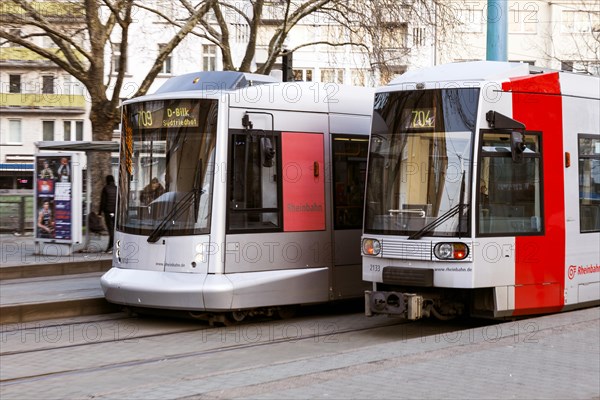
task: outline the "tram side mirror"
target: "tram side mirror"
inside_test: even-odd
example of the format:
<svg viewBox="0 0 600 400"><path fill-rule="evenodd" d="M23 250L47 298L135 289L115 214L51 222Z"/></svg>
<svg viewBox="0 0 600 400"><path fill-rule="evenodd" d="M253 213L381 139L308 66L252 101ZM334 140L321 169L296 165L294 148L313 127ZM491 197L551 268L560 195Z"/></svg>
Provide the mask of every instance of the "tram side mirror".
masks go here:
<svg viewBox="0 0 600 400"><path fill-rule="evenodd" d="M523 133L516 131L511 131L511 153L513 162L517 163L521 163L523 160L523 153L526 147L524 141L524 137Z"/></svg>
<svg viewBox="0 0 600 400"><path fill-rule="evenodd" d="M261 147L261 155L262 163L263 167L273 167L273 160L275 156L275 150L273 147L272 140L269 138L264 137L260 139Z"/></svg>

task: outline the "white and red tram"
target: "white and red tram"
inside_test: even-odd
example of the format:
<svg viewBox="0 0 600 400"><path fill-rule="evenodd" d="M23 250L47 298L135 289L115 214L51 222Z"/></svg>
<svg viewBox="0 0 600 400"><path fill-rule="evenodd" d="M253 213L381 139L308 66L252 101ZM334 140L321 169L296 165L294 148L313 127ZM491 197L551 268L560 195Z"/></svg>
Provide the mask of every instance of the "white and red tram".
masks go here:
<svg viewBox="0 0 600 400"><path fill-rule="evenodd" d="M362 245L363 261L363 279L372 283L372 290L365 293L366 315L384 314L416 319L430 315L446 318L461 314L491 317L509 317L521 315L556 312L600 303L600 81L598 77L543 70L524 64L500 62L468 62L444 65L407 73L376 92L370 142Z"/></svg>
<svg viewBox="0 0 600 400"><path fill-rule="evenodd" d="M100 279L106 299L110 302L132 307L187 310L197 317L222 321L226 311L236 321L249 314L282 312L283 306L321 302L363 295L365 285L361 279L360 239L362 223L364 183L373 94L373 89L314 83L282 83L265 76L232 72L204 72L171 78L154 94L126 101L123 108L115 240L113 267Z"/></svg>

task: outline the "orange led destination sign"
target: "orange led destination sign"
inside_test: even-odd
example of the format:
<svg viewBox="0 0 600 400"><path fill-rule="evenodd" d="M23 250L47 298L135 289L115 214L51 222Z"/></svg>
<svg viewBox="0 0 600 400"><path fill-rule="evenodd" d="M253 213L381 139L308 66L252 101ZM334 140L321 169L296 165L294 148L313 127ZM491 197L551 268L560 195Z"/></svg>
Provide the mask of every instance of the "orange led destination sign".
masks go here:
<svg viewBox="0 0 600 400"><path fill-rule="evenodd" d="M174 128L187 127L199 127L198 114L199 107L193 107L190 100L181 100L174 103L164 106L164 102L150 102L142 104L138 112L138 116L137 120L139 128L144 129Z"/></svg>
<svg viewBox="0 0 600 400"><path fill-rule="evenodd" d="M416 108L414 109L407 109L403 110L403 126L407 129L435 129L435 108Z"/></svg>

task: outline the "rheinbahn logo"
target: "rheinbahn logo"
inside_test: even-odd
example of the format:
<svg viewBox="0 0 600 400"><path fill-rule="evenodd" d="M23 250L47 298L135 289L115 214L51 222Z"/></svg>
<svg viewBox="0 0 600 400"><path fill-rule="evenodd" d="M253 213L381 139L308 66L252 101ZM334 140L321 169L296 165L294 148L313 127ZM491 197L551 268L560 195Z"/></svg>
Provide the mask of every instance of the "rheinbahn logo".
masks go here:
<svg viewBox="0 0 600 400"><path fill-rule="evenodd" d="M575 276L576 274L581 275L583 275L595 273L600 273L600 265L579 266L571 265L568 268L568 277L571 281Z"/></svg>

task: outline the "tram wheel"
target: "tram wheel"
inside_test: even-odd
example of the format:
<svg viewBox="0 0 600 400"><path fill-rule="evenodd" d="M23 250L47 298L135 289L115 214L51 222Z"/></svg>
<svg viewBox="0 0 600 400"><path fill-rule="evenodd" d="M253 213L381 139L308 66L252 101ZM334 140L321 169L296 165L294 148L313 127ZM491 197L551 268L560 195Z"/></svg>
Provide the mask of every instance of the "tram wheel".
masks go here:
<svg viewBox="0 0 600 400"><path fill-rule="evenodd" d="M243 311L232 311L230 317L236 322L241 322L246 318L247 314L247 312Z"/></svg>

